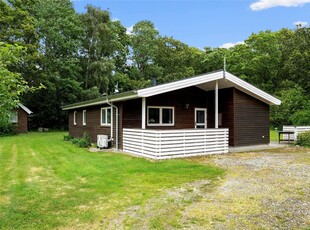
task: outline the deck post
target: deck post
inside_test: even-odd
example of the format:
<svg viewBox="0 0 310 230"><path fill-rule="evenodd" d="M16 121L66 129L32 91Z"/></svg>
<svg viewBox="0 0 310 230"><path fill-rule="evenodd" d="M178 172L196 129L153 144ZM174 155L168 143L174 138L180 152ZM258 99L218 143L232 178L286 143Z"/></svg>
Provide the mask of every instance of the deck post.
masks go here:
<svg viewBox="0 0 310 230"><path fill-rule="evenodd" d="M215 85L215 128L218 128L218 80L216 80Z"/></svg>
<svg viewBox="0 0 310 230"><path fill-rule="evenodd" d="M142 97L142 112L141 110L142 114L142 119L141 117L142 121L141 128L144 129L146 128L146 98L144 97Z"/></svg>

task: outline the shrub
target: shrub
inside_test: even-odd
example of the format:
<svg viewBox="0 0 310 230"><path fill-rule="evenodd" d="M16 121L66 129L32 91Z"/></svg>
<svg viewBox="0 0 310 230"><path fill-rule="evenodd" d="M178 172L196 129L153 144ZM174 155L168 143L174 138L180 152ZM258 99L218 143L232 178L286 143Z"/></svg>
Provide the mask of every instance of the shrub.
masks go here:
<svg viewBox="0 0 310 230"><path fill-rule="evenodd" d="M64 137L64 141L70 141L74 138L73 137L69 135L65 135Z"/></svg>
<svg viewBox="0 0 310 230"><path fill-rule="evenodd" d="M90 146L90 143L84 138L80 138L77 144L77 146L82 148L86 148Z"/></svg>
<svg viewBox="0 0 310 230"><path fill-rule="evenodd" d="M307 132L300 133L298 134L297 139L295 143L297 145L308 147L310 147L310 131L305 131Z"/></svg>
<svg viewBox="0 0 310 230"><path fill-rule="evenodd" d="M75 145L77 145L79 141L79 139L77 138L73 138L72 140L71 138L71 143Z"/></svg>
<svg viewBox="0 0 310 230"><path fill-rule="evenodd" d="M291 116L290 120L292 121L293 125L310 125L310 110L300 110L296 112Z"/></svg>
<svg viewBox="0 0 310 230"><path fill-rule="evenodd" d="M79 147L83 148L87 148L91 146L90 137L88 133L86 132L85 131L82 138L75 138L71 139L71 143Z"/></svg>
<svg viewBox="0 0 310 230"><path fill-rule="evenodd" d="M17 134L17 128L15 124L9 123L1 123L0 121L0 135L13 135Z"/></svg>

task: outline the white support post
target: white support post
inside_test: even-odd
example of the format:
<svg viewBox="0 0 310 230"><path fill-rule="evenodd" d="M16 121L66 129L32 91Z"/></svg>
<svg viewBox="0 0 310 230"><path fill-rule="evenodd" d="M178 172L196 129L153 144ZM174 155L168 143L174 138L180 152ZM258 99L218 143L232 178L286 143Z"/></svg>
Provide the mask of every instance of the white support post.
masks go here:
<svg viewBox="0 0 310 230"><path fill-rule="evenodd" d="M146 99L144 96L142 99L142 112L141 110L142 114L142 121L141 128L144 129L146 128Z"/></svg>
<svg viewBox="0 0 310 230"><path fill-rule="evenodd" d="M215 128L218 128L218 80L216 80L215 85Z"/></svg>

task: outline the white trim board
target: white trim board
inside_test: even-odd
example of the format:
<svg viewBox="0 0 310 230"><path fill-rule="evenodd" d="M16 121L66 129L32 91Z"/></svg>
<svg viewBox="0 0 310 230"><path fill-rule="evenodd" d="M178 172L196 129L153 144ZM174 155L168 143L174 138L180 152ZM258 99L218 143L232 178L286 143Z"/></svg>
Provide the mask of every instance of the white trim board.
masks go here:
<svg viewBox="0 0 310 230"><path fill-rule="evenodd" d="M252 85L228 72L219 71L216 72L205 74L168 83L160 85L150 87L131 92L130 95L114 95L109 98L102 98L102 100L98 99L83 103L84 104L79 103L68 105L63 107L63 110L67 110L86 107L96 105L101 105L106 104L109 102L115 102L129 100L139 98L145 98L169 92L193 86L200 88L206 91L214 90L213 84L218 80L219 85L219 89L231 87L234 87L243 92L267 104L272 105L280 105L282 101L265 92Z"/></svg>
<svg viewBox="0 0 310 230"><path fill-rule="evenodd" d="M252 85L233 75L228 72L225 73L225 78L223 70L215 73L206 74L195 77L185 79L165 84L138 90L137 91L138 96L143 97L148 97L177 90L192 86L195 86L223 79L231 83L233 87L234 87L270 105L280 105L282 101L265 92Z"/></svg>
<svg viewBox="0 0 310 230"><path fill-rule="evenodd" d="M20 103L18 103L18 106L22 109L29 115L33 113L32 111L27 108L27 107Z"/></svg>

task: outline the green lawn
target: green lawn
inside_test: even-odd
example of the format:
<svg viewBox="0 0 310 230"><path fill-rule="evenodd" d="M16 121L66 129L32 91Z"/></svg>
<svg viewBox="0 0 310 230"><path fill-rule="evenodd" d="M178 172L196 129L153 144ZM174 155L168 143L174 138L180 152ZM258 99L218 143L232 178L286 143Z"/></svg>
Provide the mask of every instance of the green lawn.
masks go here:
<svg viewBox="0 0 310 230"><path fill-rule="evenodd" d="M276 130L270 129L270 141L277 142L278 140L278 132Z"/></svg>
<svg viewBox="0 0 310 230"><path fill-rule="evenodd" d="M104 152L96 153L91 153L84 149L77 148L70 143L63 141L63 136L67 133L59 132L52 132L48 133L32 133L9 137L0 137L0 229L38 229L61 228L92 228L96 226L101 226L102 220L112 220L127 208L141 205L150 199L154 199L162 194L163 190L201 179L210 179L214 180L223 174L223 170L217 168L183 160L172 160L157 162L152 162L141 158L137 158L122 154L108 153Z"/></svg>

